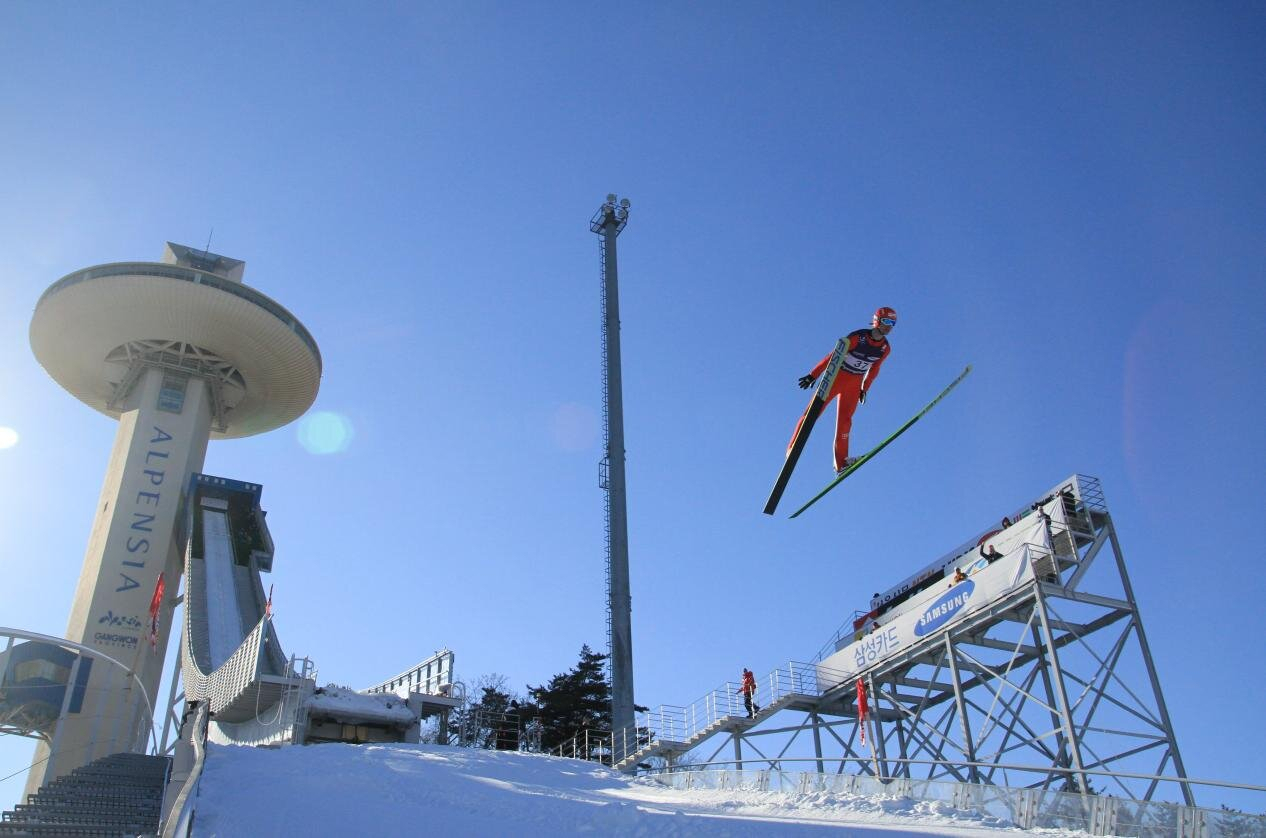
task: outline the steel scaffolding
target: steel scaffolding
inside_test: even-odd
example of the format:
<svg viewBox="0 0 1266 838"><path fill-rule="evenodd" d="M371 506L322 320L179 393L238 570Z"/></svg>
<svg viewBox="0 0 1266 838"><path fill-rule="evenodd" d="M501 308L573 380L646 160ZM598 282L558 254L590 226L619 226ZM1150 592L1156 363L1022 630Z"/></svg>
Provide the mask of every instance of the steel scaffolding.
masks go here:
<svg viewBox="0 0 1266 838"><path fill-rule="evenodd" d="M756 696L765 710L751 720L726 707L679 724L682 708L658 708L641 719L633 747L617 754L616 765L630 771L651 758L712 764L728 749L737 768L752 763L778 769L780 762L807 759L821 771L867 775L882 779L931 780L1108 795L1149 802L1161 787L1190 807L1194 802L1117 535L1098 480L1075 474L1035 503L1019 508L1003 521L1043 534L1039 544L1024 545L1015 580L1000 595L868 663L856 652L865 646L869 618L856 631L842 631L817 658L817 684L792 690L774 685ZM877 620L933 613L946 581L936 572L923 597L894 607ZM947 555L945 574L976 556L1001 529L991 527ZM859 680L870 712L859 719ZM716 734L722 740L685 757ZM850 666L856 655L858 669L843 672L842 661Z"/></svg>

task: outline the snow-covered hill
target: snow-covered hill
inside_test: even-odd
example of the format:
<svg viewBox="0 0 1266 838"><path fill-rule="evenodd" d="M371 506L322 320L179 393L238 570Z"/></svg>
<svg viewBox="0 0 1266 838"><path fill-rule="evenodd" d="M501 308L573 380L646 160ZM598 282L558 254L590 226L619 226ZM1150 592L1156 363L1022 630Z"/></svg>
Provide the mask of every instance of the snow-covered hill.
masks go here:
<svg viewBox="0 0 1266 838"><path fill-rule="evenodd" d="M649 779L630 778L592 763L526 754L426 745L325 745L276 749L211 746L202 782L194 830L194 836L348 836L357 835L538 836L580 835L625 836L784 836L839 831L861 838L897 831L923 835L1000 836L1018 832L1005 823L937 803L819 793L807 795L737 790L675 791Z"/></svg>

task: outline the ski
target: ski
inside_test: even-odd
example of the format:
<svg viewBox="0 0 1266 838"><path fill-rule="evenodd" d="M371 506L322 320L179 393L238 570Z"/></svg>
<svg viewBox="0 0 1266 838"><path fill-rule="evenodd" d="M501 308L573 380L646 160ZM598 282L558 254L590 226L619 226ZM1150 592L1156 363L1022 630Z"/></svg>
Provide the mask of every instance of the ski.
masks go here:
<svg viewBox="0 0 1266 838"><path fill-rule="evenodd" d="M828 485L792 514L789 518L796 518L877 454L925 415L960 383L972 370L970 363L944 390L918 413L889 436L847 468L838 474Z"/></svg>
<svg viewBox="0 0 1266 838"><path fill-rule="evenodd" d="M811 432L826 403L827 396L843 361L848 340L841 338L837 344L808 405L805 410L798 430L787 453L785 461L764 507L764 513L770 515L774 513Z"/></svg>

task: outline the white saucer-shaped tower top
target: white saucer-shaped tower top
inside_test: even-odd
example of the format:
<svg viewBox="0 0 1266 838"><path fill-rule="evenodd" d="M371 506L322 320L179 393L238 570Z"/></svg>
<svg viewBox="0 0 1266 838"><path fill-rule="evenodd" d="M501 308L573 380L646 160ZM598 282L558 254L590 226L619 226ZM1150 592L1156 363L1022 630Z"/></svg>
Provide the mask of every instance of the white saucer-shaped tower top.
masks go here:
<svg viewBox="0 0 1266 838"><path fill-rule="evenodd" d="M294 421L312 405L319 388L322 366L320 352L310 333L286 308L241 281L244 262L168 242L163 261L115 263L86 268L63 277L48 288L37 303L29 331L33 353L51 377L82 402L116 419L120 414L119 404L129 385L128 376L138 360L213 378L219 406L211 438L238 438L265 432Z"/></svg>

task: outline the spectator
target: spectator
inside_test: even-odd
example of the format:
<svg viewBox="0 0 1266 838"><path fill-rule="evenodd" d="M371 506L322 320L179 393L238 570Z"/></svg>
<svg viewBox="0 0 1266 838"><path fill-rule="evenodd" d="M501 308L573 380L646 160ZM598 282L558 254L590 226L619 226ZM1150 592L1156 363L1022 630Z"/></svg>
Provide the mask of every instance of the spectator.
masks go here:
<svg viewBox="0 0 1266 838"><path fill-rule="evenodd" d="M950 586L951 588L967 579L966 575L961 568L955 568L954 574Z"/></svg>

